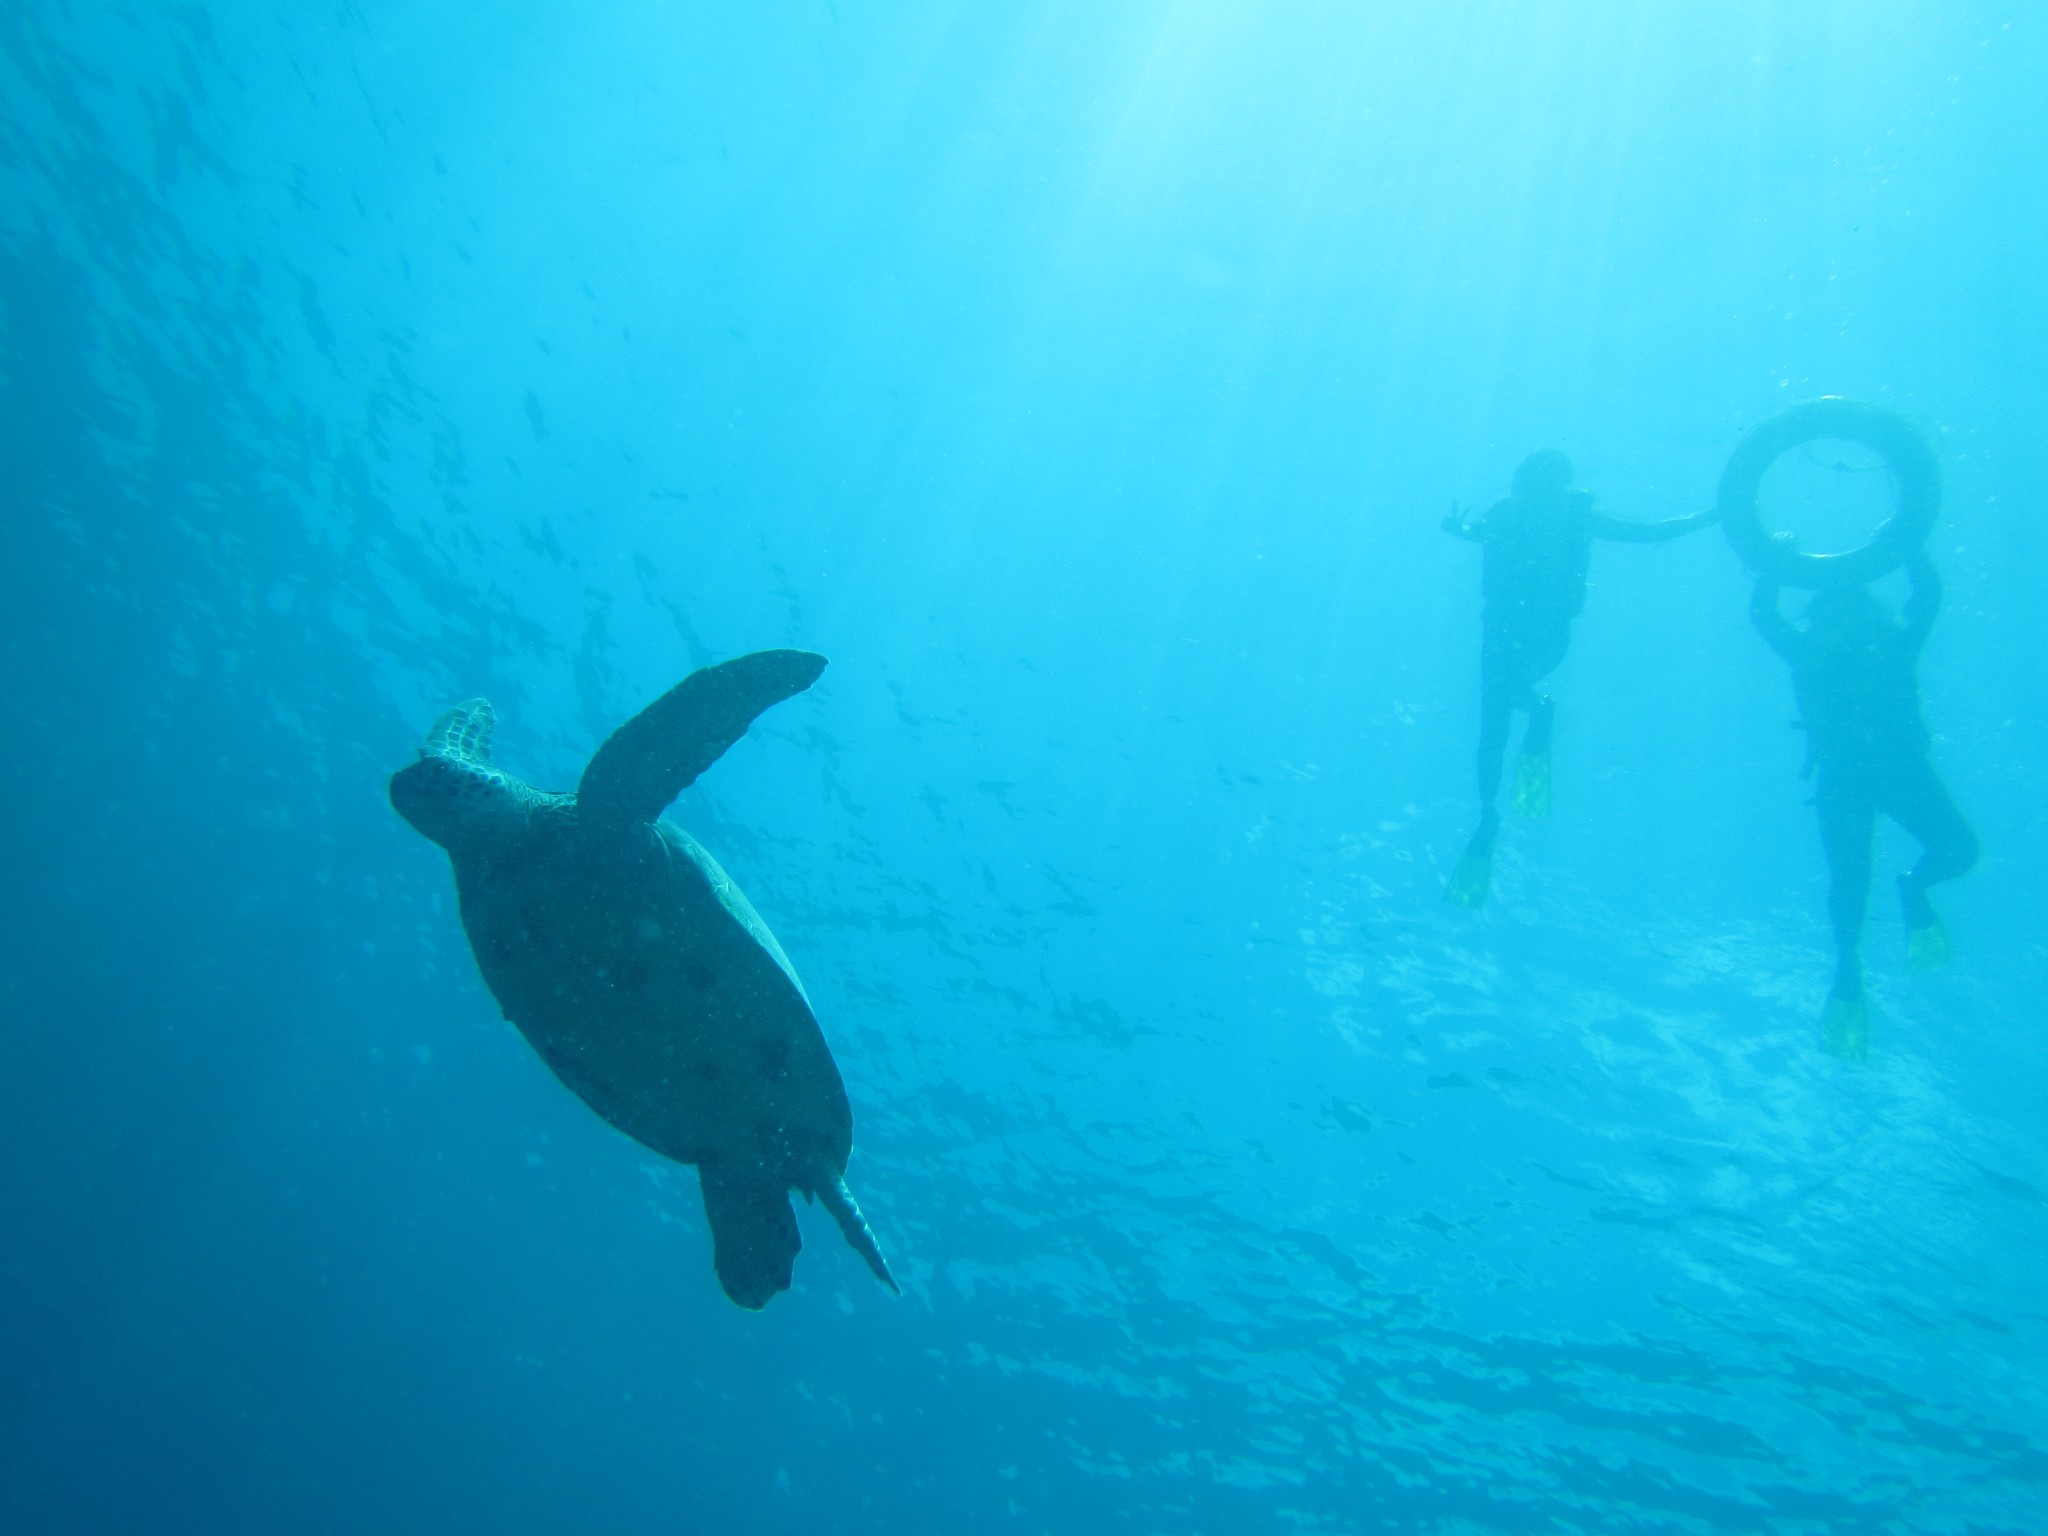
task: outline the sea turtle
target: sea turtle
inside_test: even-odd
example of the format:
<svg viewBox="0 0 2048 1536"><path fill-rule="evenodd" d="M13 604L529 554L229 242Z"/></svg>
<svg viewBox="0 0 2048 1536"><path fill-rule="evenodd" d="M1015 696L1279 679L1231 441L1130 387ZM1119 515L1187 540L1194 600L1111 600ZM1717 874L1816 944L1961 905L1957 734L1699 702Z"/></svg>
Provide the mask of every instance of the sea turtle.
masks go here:
<svg viewBox="0 0 2048 1536"><path fill-rule="evenodd" d="M800 981L776 939L713 857L661 813L769 707L810 687L826 658L794 649L749 654L694 673L614 733L591 759L574 794L539 791L491 764L489 751L495 716L486 699L454 707L429 732L418 761L393 775L388 793L401 816L450 855L462 920L483 978L503 1010L559 1078L611 1125L664 1156L698 1167L719 1281L734 1303L756 1310L789 1285L800 1238L788 1190L819 1199L881 1282L897 1286L843 1176L851 1148L852 1117L842 1081Z"/></svg>

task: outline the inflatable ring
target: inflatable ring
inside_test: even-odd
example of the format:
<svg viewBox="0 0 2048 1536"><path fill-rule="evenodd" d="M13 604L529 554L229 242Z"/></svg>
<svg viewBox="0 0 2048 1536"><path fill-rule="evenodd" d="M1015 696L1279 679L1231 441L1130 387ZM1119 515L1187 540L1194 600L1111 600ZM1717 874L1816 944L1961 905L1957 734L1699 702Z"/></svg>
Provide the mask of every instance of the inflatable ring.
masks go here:
<svg viewBox="0 0 2048 1536"><path fill-rule="evenodd" d="M1899 567L1924 543L1934 524L1941 498L1938 466L1927 440L1903 418L1877 407L1833 396L1798 405L1756 426L1740 441L1724 469L1718 492L1719 517L1730 543L1752 573L1789 585L1807 587L1875 581ZM1823 437L1856 441L1881 455L1890 471L1896 495L1895 510L1860 548L1827 556L1801 551L1764 528L1758 503L1760 485L1770 465L1792 448Z"/></svg>

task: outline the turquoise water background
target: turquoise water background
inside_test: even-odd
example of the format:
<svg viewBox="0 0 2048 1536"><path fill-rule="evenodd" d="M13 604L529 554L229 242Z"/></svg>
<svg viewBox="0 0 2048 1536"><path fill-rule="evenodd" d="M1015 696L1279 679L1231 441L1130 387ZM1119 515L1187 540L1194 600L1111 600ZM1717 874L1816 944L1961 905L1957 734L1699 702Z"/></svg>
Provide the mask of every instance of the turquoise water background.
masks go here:
<svg viewBox="0 0 2048 1536"><path fill-rule="evenodd" d="M1186 4L127 4L11 0L0 35L0 1529L37 1532L2036 1532L2048 1525L2048 1064L2039 870L2048 856L2043 480L2048 478L2048 12L2008 0ZM805 978L854 1099L856 1187L907 1290L884 1293L813 1209L793 1291L751 1316L718 1294L694 1177L614 1134L553 1079L480 988L442 856L390 813L383 788L444 705L488 693L509 769L566 788L606 732L695 666L776 644L829 655L821 685L773 712L672 810L745 887ZM1441 900L1473 816L1479 556L1438 521L1500 496L1523 453L1562 447L1607 512L1647 519L1700 511L1745 429L1825 392L1877 401L1919 423L1943 460L1946 606L1922 669L1938 760L1987 853L1939 902L1960 951L1951 970L1909 976L1889 882L1911 845L1885 832L1869 937L1875 1054L1853 1065L1815 1049L1828 965L1821 864L1785 672L1747 623L1748 584L1721 535L1600 550L1559 697L1555 818L1507 821L1492 904L1473 915ZM1883 515L1885 478L1851 451L1811 449L1775 472L1771 515L1823 544Z"/></svg>

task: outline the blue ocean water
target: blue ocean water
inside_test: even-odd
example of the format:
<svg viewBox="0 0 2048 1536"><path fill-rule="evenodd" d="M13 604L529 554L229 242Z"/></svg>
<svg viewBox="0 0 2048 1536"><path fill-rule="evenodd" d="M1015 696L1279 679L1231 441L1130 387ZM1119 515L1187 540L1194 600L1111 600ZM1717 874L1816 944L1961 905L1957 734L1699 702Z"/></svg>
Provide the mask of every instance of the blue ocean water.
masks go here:
<svg viewBox="0 0 2048 1536"><path fill-rule="evenodd" d="M1078 5L143 3L12 0L0 9L0 1001L0 1528L12 1532L2037 1532L2048 1527L2048 1165L2040 869L2048 853L2043 488L2047 476L2048 12L2010 0ZM856 1187L906 1289L884 1292L814 1209L792 1291L750 1315L718 1293L695 1176L616 1134L554 1079L481 988L442 856L391 813L384 786L446 704L489 694L508 768L565 789L607 732L697 665L784 644L830 656L823 682L765 717L672 811L736 875L803 974L853 1098ZM1531 448L1563 448L1608 513L1654 519L1703 510L1741 433L1789 403L1834 392L1886 405L1929 434L1947 483L1933 549L1949 594L1921 671L1940 766L1986 846L1980 866L1938 894L1959 961L1912 975L1888 886L1912 844L1886 830L1869 935L1874 1054L1853 1064L1816 1049L1828 968L1823 871L1786 673L1748 624L1749 582L1718 532L1651 549L1603 545L1558 695L1556 816L1508 822L1485 910L1441 899L1472 822L1479 556L1437 526L1452 505L1487 506ZM1823 543L1883 516L1884 479L1851 452L1810 450L1780 466L1773 516Z"/></svg>

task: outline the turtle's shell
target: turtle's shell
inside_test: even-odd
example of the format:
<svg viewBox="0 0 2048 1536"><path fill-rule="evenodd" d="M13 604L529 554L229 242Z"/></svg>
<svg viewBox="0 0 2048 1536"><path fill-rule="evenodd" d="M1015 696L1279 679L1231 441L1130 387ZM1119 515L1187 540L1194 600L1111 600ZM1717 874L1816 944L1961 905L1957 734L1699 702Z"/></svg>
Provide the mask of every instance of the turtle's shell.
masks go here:
<svg viewBox="0 0 2048 1536"><path fill-rule="evenodd" d="M784 953L740 890L702 847L666 818L595 835L565 805L534 817L532 842L516 855L500 849L454 860L462 918L485 981L509 1018L566 1084L612 1125L662 1155L740 1178L809 1190L842 1174L851 1150L851 1114L844 1086L801 984Z"/></svg>

